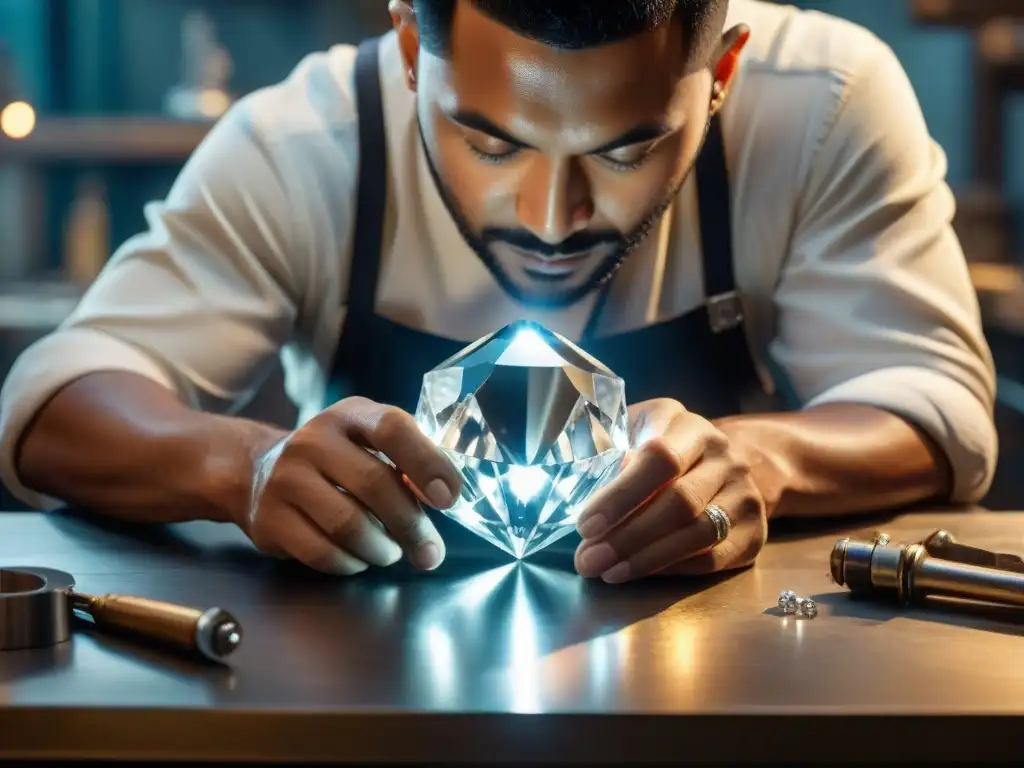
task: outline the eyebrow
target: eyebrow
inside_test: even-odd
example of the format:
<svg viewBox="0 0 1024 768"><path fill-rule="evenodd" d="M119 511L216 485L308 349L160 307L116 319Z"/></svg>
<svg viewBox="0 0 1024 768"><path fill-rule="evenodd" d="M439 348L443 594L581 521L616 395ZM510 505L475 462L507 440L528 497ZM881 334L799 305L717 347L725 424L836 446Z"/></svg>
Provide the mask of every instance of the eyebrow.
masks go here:
<svg viewBox="0 0 1024 768"><path fill-rule="evenodd" d="M672 128L664 124L646 124L635 127L608 143L591 151L589 154L604 154L622 148L642 143L646 143L662 137L672 132Z"/></svg>
<svg viewBox="0 0 1024 768"><path fill-rule="evenodd" d="M592 155L604 154L625 147L655 140L671 133L673 129L665 124L658 123L636 126L609 142L586 153ZM452 121L466 128L484 133L514 146L524 149L535 149L532 145L517 138L481 114L473 111L459 111L449 116Z"/></svg>
<svg viewBox="0 0 1024 768"><path fill-rule="evenodd" d="M526 149L533 149L531 145L515 137L479 113L468 111L459 111L449 116L451 120L465 127L488 135L518 147Z"/></svg>

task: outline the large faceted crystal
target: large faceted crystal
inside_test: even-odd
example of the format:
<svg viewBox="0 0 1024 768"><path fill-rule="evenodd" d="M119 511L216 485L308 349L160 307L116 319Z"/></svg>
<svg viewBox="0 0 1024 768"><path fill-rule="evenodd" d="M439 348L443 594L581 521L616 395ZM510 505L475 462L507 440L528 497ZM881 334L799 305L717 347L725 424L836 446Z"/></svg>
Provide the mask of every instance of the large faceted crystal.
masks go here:
<svg viewBox="0 0 1024 768"><path fill-rule="evenodd" d="M617 474L628 445L627 416L623 381L598 361L561 336L536 323L518 322L478 341L424 375L416 416L419 425L461 471L464 486L458 503L444 514L520 560L546 547L572 531L584 503Z"/></svg>

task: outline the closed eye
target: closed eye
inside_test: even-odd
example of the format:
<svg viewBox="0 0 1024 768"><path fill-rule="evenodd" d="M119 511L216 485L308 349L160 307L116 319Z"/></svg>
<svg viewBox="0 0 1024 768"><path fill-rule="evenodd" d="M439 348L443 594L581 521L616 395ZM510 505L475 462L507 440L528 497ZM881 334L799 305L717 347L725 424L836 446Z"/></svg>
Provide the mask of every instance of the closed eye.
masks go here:
<svg viewBox="0 0 1024 768"><path fill-rule="evenodd" d="M653 155L653 147L629 160L619 159L609 155L597 155L600 160L617 170L626 171L636 170L643 166Z"/></svg>
<svg viewBox="0 0 1024 768"><path fill-rule="evenodd" d="M616 170L628 171L635 170L641 167L651 158L660 142L654 141L642 144L625 147L608 152L601 153L594 155Z"/></svg>
<svg viewBox="0 0 1024 768"><path fill-rule="evenodd" d="M468 149L479 159L485 162L496 164L504 162L516 156L521 153L523 148L511 145L506 148L499 151L486 151L476 146L467 136L465 143Z"/></svg>

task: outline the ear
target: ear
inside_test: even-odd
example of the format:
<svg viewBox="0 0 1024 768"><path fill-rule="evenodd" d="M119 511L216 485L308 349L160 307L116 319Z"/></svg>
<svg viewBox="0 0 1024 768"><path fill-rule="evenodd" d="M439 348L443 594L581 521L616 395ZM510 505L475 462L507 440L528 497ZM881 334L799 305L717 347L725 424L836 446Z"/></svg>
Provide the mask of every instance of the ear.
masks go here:
<svg viewBox="0 0 1024 768"><path fill-rule="evenodd" d="M389 10L393 25L397 33L400 52L402 57L408 88L415 93L417 86L417 66L419 50L419 37L415 11L411 0L389 0Z"/></svg>
<svg viewBox="0 0 1024 768"><path fill-rule="evenodd" d="M724 103L739 67L740 56L750 37L750 28L743 24L739 24L726 31L712 58L713 66L713 85L711 111L713 115L720 110Z"/></svg>

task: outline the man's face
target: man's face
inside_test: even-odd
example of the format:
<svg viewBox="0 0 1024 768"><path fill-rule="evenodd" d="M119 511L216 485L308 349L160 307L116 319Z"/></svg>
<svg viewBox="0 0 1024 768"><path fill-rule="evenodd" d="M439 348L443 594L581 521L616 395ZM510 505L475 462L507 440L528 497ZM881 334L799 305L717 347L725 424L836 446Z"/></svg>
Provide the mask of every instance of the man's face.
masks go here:
<svg viewBox="0 0 1024 768"><path fill-rule="evenodd" d="M558 305L574 302L605 280L664 214L692 166L706 133L713 82L708 68L690 61L682 25L674 23L618 43L579 51L560 50L523 38L475 9L469 0L458 0L448 57L441 58L421 49L416 76L420 128L430 164L443 197L463 234L506 290L524 302Z"/></svg>

